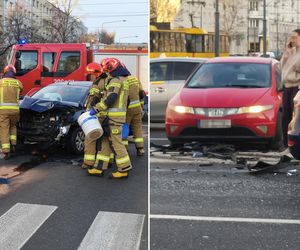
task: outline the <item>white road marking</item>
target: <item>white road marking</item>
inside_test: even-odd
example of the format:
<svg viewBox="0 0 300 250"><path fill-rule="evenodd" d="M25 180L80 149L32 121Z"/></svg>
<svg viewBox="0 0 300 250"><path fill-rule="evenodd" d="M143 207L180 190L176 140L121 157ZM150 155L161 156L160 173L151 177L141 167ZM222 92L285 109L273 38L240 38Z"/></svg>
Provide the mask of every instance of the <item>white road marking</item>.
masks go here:
<svg viewBox="0 0 300 250"><path fill-rule="evenodd" d="M152 138L151 136L150 140L161 141L168 141L168 139L166 138Z"/></svg>
<svg viewBox="0 0 300 250"><path fill-rule="evenodd" d="M198 221L202 221L223 222L231 222L258 223L263 223L282 224L300 224L300 220L288 219L274 219L254 218L248 218L228 217L211 217L193 216L173 215L168 215L152 214L151 216L150 214L150 219L155 219L176 220L181 220Z"/></svg>
<svg viewBox="0 0 300 250"><path fill-rule="evenodd" d="M0 218L0 249L7 250L15 250L20 249L49 217L57 208L56 206L41 205L35 204L31 204L17 203L10 209L4 214Z"/></svg>
<svg viewBox="0 0 300 250"><path fill-rule="evenodd" d="M145 215L137 214L124 213L110 212L104 212L100 211L97 215L84 238L81 243L78 250L119 250L138 250L140 243L144 220Z"/></svg>

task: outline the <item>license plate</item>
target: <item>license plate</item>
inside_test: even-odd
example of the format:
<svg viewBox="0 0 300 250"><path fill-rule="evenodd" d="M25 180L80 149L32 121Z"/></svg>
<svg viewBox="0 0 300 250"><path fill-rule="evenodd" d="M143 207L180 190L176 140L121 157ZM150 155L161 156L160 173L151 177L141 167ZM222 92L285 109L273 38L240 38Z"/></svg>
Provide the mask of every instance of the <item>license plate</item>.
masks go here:
<svg viewBox="0 0 300 250"><path fill-rule="evenodd" d="M231 120L202 120L200 121L199 122L198 127L201 128L230 128L231 126Z"/></svg>

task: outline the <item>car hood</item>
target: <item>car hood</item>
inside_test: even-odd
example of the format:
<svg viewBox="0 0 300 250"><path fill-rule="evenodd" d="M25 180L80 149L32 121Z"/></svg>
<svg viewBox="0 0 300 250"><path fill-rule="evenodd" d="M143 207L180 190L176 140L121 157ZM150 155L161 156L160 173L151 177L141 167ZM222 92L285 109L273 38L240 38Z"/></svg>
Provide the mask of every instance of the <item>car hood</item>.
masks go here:
<svg viewBox="0 0 300 250"><path fill-rule="evenodd" d="M182 106L197 107L208 107L215 108L222 107L226 108L237 107L249 106L253 105L266 94L272 90L269 88L211 88L199 89L187 88L183 88L179 94L180 101Z"/></svg>
<svg viewBox="0 0 300 250"><path fill-rule="evenodd" d="M77 103L68 102L54 101L41 99L37 99L29 97L26 96L21 102L20 107L22 109L26 109L34 111L40 113L50 110L54 108L63 108L71 110L73 110L77 109L81 106Z"/></svg>

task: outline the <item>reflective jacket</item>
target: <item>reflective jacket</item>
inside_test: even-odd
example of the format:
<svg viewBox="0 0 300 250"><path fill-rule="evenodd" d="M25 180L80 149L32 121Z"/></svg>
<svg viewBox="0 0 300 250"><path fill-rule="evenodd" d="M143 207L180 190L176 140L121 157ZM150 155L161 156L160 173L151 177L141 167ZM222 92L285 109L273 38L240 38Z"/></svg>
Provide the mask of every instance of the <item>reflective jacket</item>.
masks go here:
<svg viewBox="0 0 300 250"><path fill-rule="evenodd" d="M100 102L96 104L95 109L98 113L97 115L100 117L108 116L109 120L120 124L126 122L126 118L127 104L129 88L128 84L126 81L127 77L121 77L108 78L106 80L104 92Z"/></svg>
<svg viewBox="0 0 300 250"><path fill-rule="evenodd" d="M129 87L129 93L128 108L128 112L130 112L130 114L134 114L141 113L144 100L143 101L144 95L144 93L141 82L135 77L131 76L127 77L126 81Z"/></svg>
<svg viewBox="0 0 300 250"><path fill-rule="evenodd" d="M23 88L23 87L22 83L18 80L13 78L2 78L4 79L0 79L0 109L5 110L19 109L19 95Z"/></svg>
<svg viewBox="0 0 300 250"><path fill-rule="evenodd" d="M90 109L91 106L93 106L101 100L102 95L105 88L105 83L106 78L104 78L98 77L93 83L90 89L89 94L89 95L86 101L85 106L86 109ZM95 101L96 100L98 101Z"/></svg>

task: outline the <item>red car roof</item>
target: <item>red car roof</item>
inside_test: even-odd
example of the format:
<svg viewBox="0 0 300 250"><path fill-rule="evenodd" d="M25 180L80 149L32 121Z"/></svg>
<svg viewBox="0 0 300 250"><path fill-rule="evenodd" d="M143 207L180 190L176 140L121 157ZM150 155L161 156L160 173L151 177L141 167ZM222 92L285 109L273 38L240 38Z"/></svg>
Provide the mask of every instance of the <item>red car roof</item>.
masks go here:
<svg viewBox="0 0 300 250"><path fill-rule="evenodd" d="M256 63L269 64L276 60L270 58L254 57L215 57L217 58L212 58L205 62L208 63L214 63L227 62L231 62L252 63Z"/></svg>

